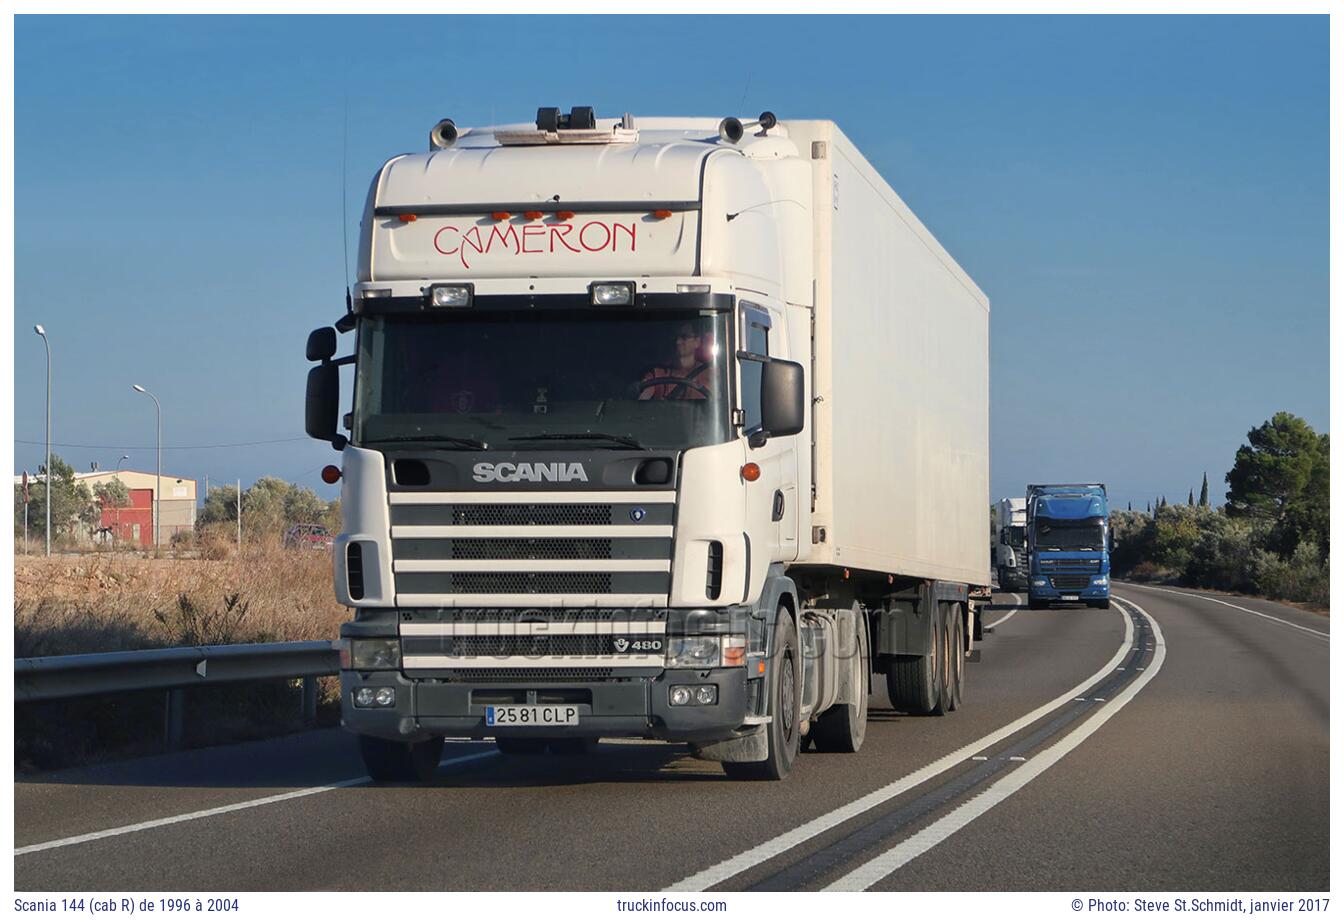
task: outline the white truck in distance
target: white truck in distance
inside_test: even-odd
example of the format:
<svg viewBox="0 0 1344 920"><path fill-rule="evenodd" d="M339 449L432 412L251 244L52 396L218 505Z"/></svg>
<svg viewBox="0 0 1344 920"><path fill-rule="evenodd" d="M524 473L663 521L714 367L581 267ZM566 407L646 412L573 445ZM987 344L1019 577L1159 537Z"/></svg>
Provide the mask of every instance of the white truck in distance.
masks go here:
<svg viewBox="0 0 1344 920"><path fill-rule="evenodd" d="M1027 510L1025 498L1003 498L996 505L996 518L998 531L995 542L994 559L999 586L1006 591L1026 590L1029 565L1026 548L1026 530Z"/></svg>
<svg viewBox="0 0 1344 920"><path fill-rule="evenodd" d="M936 716L959 707L978 593L990 584L983 543L988 521L988 300L833 122L688 118L598 119L582 108L539 110L537 122L459 131L448 119L433 128L429 152L392 157L375 175L364 210L356 282L346 316L308 339L307 432L340 448L344 529L335 543L335 593L355 614L342 628L342 715L375 779L422 779L434 773L445 737L493 738L505 754L576 753L601 736L679 740L735 777L780 779L788 774L805 739L822 751L855 752L863 742L873 676L883 675L896 708ZM340 434L339 366L354 363L354 401ZM357 331L354 355L336 359L337 332Z"/></svg>

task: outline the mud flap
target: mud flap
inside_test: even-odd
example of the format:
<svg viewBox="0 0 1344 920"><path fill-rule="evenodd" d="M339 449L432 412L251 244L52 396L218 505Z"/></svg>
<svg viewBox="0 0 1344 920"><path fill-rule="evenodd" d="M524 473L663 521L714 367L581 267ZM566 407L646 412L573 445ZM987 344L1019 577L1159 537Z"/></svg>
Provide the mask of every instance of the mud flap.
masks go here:
<svg viewBox="0 0 1344 920"><path fill-rule="evenodd" d="M765 761L769 753L767 731L768 725L755 726L747 735L699 745L692 745L693 755L702 760L718 762L755 763Z"/></svg>

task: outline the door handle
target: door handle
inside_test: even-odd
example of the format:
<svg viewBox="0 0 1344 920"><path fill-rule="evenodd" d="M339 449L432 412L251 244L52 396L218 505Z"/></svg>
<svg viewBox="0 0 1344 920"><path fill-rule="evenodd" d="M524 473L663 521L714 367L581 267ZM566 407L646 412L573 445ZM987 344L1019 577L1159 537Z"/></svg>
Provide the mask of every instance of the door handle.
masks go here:
<svg viewBox="0 0 1344 920"><path fill-rule="evenodd" d="M781 489L774 492L772 512L772 521L777 522L781 521L784 515L785 507L785 499Z"/></svg>

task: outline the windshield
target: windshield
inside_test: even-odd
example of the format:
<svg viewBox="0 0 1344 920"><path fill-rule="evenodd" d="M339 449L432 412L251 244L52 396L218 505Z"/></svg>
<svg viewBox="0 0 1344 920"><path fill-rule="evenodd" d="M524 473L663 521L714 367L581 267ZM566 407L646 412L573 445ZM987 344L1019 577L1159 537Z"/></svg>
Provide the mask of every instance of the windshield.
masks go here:
<svg viewBox="0 0 1344 920"><path fill-rule="evenodd" d="M1026 529L1024 525L1014 525L1005 528L1005 534L1007 539L1008 545L1016 547L1024 547L1026 539Z"/></svg>
<svg viewBox="0 0 1344 920"><path fill-rule="evenodd" d="M354 435L360 445L416 441L463 449L589 448L594 447L663 449L691 447L727 441L729 434L726 363L728 314L693 311L606 312L587 309L371 317L361 327L357 369Z"/></svg>
<svg viewBox="0 0 1344 920"><path fill-rule="evenodd" d="M1101 550L1104 546L1104 527L1101 518L1070 520L1063 520L1048 518L1037 518L1035 524L1035 549L1040 550Z"/></svg>

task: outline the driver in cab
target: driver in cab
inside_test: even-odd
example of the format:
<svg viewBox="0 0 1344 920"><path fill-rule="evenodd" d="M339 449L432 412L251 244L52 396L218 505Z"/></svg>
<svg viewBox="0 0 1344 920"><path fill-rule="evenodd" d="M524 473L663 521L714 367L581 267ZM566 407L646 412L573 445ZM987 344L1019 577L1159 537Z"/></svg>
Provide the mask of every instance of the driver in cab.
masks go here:
<svg viewBox="0 0 1344 920"><path fill-rule="evenodd" d="M674 345L674 354L668 361L646 373L642 379L639 400L702 400L708 398L713 376L711 372L713 361L710 351L712 344L711 337L703 335L692 323L686 322L678 327ZM666 382L652 382L665 378Z"/></svg>

